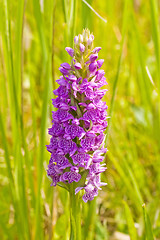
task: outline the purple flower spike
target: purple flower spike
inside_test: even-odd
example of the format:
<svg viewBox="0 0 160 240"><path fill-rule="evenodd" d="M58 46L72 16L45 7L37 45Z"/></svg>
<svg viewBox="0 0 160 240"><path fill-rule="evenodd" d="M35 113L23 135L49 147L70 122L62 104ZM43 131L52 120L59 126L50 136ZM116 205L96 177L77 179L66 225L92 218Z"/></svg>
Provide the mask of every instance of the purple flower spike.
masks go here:
<svg viewBox="0 0 160 240"><path fill-rule="evenodd" d="M105 137L104 132L107 126L106 118L107 114L106 110L107 108L106 103L101 100L106 93L106 90L101 90L100 87L103 87L106 83L105 72L100 69L104 61L103 59L98 59L98 53L101 48L99 47L94 48L93 45L94 37L87 29L74 38L74 49L67 47L66 50L72 58L70 63L63 62L59 68L61 75L57 82L60 86L56 89L53 92L56 98L52 99L52 103L57 110L52 113L52 125L48 130L49 135L51 136L50 143L46 146L51 155L48 166L47 173L52 182L50 186L55 186L60 182L66 185L67 188L73 181L75 188L75 194L82 190L84 191L83 199L84 203L92 200L98 195L98 191L107 184L100 181L100 174L106 170L105 164L103 164L104 156L107 150L104 146L104 141Z"/></svg>
<svg viewBox="0 0 160 240"><path fill-rule="evenodd" d="M65 48L65 49L72 58L74 55L74 50L72 48L68 47Z"/></svg>

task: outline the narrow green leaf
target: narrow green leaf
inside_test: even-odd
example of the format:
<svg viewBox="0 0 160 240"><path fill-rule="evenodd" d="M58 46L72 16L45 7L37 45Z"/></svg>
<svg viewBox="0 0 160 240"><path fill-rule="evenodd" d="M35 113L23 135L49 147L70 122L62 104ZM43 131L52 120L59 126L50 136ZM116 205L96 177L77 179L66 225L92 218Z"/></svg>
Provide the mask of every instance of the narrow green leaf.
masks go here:
<svg viewBox="0 0 160 240"><path fill-rule="evenodd" d="M138 201L139 199L139 204L143 205L142 204L143 202L143 198L140 191L138 184L134 175L133 172L129 166L127 162L127 160L124 160L123 162L126 167L127 171L129 174L129 178L131 181L134 187L136 196L137 196Z"/></svg>
<svg viewBox="0 0 160 240"><path fill-rule="evenodd" d="M103 22L107 23L107 20L105 19L99 14L98 14L97 10L96 12L94 8L93 10L93 7L85 0L81 0L96 14L102 21L105 21Z"/></svg>
<svg viewBox="0 0 160 240"><path fill-rule="evenodd" d="M87 28L91 30L89 31L92 31L93 26L92 22L93 23L94 14L93 16L91 9L83 2L82 4L82 8L83 10L81 16L82 20L83 28ZM88 0L88 4L91 5L92 5L93 0Z"/></svg>
<svg viewBox="0 0 160 240"><path fill-rule="evenodd" d="M44 28L43 17L44 17L40 9L40 4L38 0L34 0L33 2L34 12L38 30L42 52L43 60L43 78L45 78L44 90L42 103L41 118L40 133L39 154L38 160L37 163L37 178L38 176L37 184L37 188L36 209L36 234L35 238L38 239L43 239L42 218L41 219L42 213L42 205L41 190L42 184L43 170L42 172L43 167L45 144L45 136L47 117L47 112L48 106L47 108L48 103L49 89L49 82L51 82L51 68L52 52L49 52L48 44L46 40ZM50 21L52 21L52 17L51 15ZM51 33L49 37L52 37Z"/></svg>
<svg viewBox="0 0 160 240"><path fill-rule="evenodd" d="M128 229L130 236L131 240L137 240L137 233L135 228L133 219L132 214L127 203L128 202L123 201L124 206L125 210L126 219L127 221Z"/></svg>
<svg viewBox="0 0 160 240"><path fill-rule="evenodd" d="M67 190L68 191L69 191L69 187L67 186L68 185L62 182L58 182L60 183L57 183L57 185Z"/></svg>
<svg viewBox="0 0 160 240"><path fill-rule="evenodd" d="M8 150L7 141L5 133L3 124L1 114L0 112L0 130L3 141L4 148L5 152L5 159L8 172L8 176L10 181L10 183L13 189L14 189L14 181L11 167L10 162L9 154Z"/></svg>
<svg viewBox="0 0 160 240"><path fill-rule="evenodd" d="M145 233L147 240L154 240L153 231L152 233L152 228L149 216L146 210L146 208L145 204L142 205L143 209L143 213L145 226Z"/></svg>
<svg viewBox="0 0 160 240"><path fill-rule="evenodd" d="M18 105L21 106L22 94L21 90L22 84L22 72L23 68L22 67L23 63L22 62L22 48L23 30L24 14L25 0L18 0L18 2L17 7L18 5L17 13L16 30L15 50L15 60L16 64L14 64L15 81L17 94Z"/></svg>
<svg viewBox="0 0 160 240"><path fill-rule="evenodd" d="M47 54L48 56L47 50L47 46L45 37L44 32L44 28L43 24L42 15L40 8L40 4L38 0L33 0L33 5L35 17L37 25L39 35L40 39L40 42L43 54L44 59L43 59L45 63L47 60Z"/></svg>
<svg viewBox="0 0 160 240"><path fill-rule="evenodd" d="M66 0L62 0L63 6L64 18L66 23L68 24L69 20L68 15L68 1Z"/></svg>
<svg viewBox="0 0 160 240"><path fill-rule="evenodd" d="M24 165L23 159L21 151L21 136L20 132L21 130L20 125L20 121L21 117L19 109L17 91L15 78L14 65L13 58L14 60L14 53L12 47L12 37L10 24L11 20L10 11L11 4L9 0L4 0L4 20L5 24L3 30L2 36L3 40L5 60L5 64L7 71L7 80L9 88L9 108L11 116L12 135L13 145L14 168L15 170L14 174L15 178L15 186L11 185L13 189L11 190L16 192L14 194L14 199L12 199L14 205L14 201L16 201L15 211L17 216L16 222L18 230L18 233L20 233L20 239L25 238L30 240L30 231L28 215L27 207L26 186L25 182ZM18 228L19 223L21 223L21 229ZM19 46L17 42L17 47L19 50ZM23 5L22 7L22 13L23 11ZM21 70L21 65L19 69ZM21 40L21 35L20 38Z"/></svg>
<svg viewBox="0 0 160 240"><path fill-rule="evenodd" d="M136 207L138 211L141 211L141 207L140 209L141 206L139 202L139 198L138 198L136 193L135 192L134 190L133 192L133 187L130 182L130 180L126 174L125 170L123 169L121 165L115 158L110 151L109 153L108 151L108 155L109 157L113 163L119 174L121 178L121 182L122 180L126 186L127 190L128 188L128 193L131 198L136 199L136 201L134 201Z"/></svg>
<svg viewBox="0 0 160 240"><path fill-rule="evenodd" d="M156 0L151 0L149 1L150 3L150 12L152 28L152 32L154 44L156 58L157 68L157 72L160 73L160 41L159 32L160 34L158 20L159 16L158 11L158 1ZM159 78L159 82L160 80L160 76L158 76Z"/></svg>
<svg viewBox="0 0 160 240"><path fill-rule="evenodd" d="M69 41L71 48L73 45L74 40L76 25L77 9L77 0L70 0L70 16L68 24L68 31L70 38L69 36Z"/></svg>
<svg viewBox="0 0 160 240"><path fill-rule="evenodd" d="M108 126L107 133L105 141L105 145L107 145L109 134L111 126L111 122L113 112L115 99L118 86L118 82L119 78L121 64L123 52L124 41L125 39L127 27L128 11L128 0L126 0L125 3L123 14L122 32L122 39L120 45L120 53L118 61L116 74L113 86L113 91L111 100L109 116L111 117L109 120L108 118Z"/></svg>

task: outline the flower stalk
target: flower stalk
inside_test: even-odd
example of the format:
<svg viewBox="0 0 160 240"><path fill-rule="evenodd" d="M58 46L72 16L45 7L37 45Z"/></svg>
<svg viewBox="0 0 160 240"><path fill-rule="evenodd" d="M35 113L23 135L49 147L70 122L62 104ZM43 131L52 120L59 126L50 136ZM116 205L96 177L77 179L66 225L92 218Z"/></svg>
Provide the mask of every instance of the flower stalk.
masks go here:
<svg viewBox="0 0 160 240"><path fill-rule="evenodd" d="M52 179L52 186L58 185L68 190L70 195L71 225L71 239L77 240L81 239L80 206L79 192L83 193L82 198L84 202L91 201L98 195L98 190L101 190L101 186L107 185L101 181L100 174L106 170L105 164L101 164L107 150L104 146L105 138L104 132L107 126L107 120L106 103L101 100L106 93L106 90L99 89L106 84L105 72L100 69L104 61L103 59L98 59L98 52L102 49L99 47L94 48L93 45L94 36L90 33L88 29L84 29L82 35L75 36L74 41L74 49L66 46L66 50L72 59L70 64L66 62L61 64L59 69L62 75L57 81L60 86L55 90L53 91L57 98L52 100L53 106L59 110L53 112L52 119L52 126L48 131L51 136L50 143L47 148L51 155L47 171L47 175Z"/></svg>
<svg viewBox="0 0 160 240"><path fill-rule="evenodd" d="M71 227L70 236L70 240L81 240L81 220L80 213L81 215L80 203L79 194L75 195L75 184L71 182L69 195L70 197L70 229Z"/></svg>

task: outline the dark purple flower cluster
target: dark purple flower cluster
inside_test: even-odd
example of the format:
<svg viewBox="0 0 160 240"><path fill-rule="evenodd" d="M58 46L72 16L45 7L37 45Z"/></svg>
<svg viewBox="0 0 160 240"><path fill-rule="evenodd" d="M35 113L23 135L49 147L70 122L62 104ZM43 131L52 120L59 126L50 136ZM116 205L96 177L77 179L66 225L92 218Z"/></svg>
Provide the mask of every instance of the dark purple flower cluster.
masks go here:
<svg viewBox="0 0 160 240"><path fill-rule="evenodd" d="M104 147L104 133L103 133L107 126L106 116L107 114L106 110L107 108L106 103L101 100L107 91L98 89L106 84L106 79L104 76L104 71L100 69L104 61L103 59L98 59L98 53L101 48L99 47L93 48L93 43L94 37L86 28L82 35L76 36L74 40L74 49L67 47L66 50L72 58L71 64L66 63L62 63L59 69L62 75L57 81L60 86L53 92L58 97L52 100L54 107L58 108L57 112L53 112L53 124L51 128L49 128L49 133L51 136L50 143L47 147L47 149L51 154L47 172L48 176L51 177L53 186L60 182L67 184L74 182L76 182L76 187L75 194L79 192L82 189L86 190L83 196L84 201L92 200L98 193L98 189L105 184L100 181L100 173L105 171L105 164L101 164L104 158L106 150ZM85 179L81 181L84 175Z"/></svg>

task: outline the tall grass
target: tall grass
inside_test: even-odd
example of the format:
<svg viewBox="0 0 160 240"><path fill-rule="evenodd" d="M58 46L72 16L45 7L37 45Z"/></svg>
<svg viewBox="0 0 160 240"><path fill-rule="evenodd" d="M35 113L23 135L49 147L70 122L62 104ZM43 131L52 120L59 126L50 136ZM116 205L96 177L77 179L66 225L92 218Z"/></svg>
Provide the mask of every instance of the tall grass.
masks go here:
<svg viewBox="0 0 160 240"><path fill-rule="evenodd" d="M51 104L52 92L57 86L55 80L59 78L58 68L61 63L70 59L64 49L68 46L72 47L74 35L81 33L83 28L88 27L95 34L95 46L103 46L99 56L105 59L104 68L108 82L108 91L104 99L108 103L109 126L107 131L106 142L109 151L106 157L107 170L102 176L102 180L108 182L108 186L103 188L96 201L82 205L82 239L86 240L123 239L130 236L131 240L144 239L160 239L160 147L159 143L160 127L160 60L159 23L158 19L159 5L158 0L140 1L119 0L115 1L91 1L63 0L59 1L19 0L15 1L7 0L0 0L0 7L0 112L0 217L0 239L69 239L69 208L68 193L60 187L52 188L46 174L46 170L49 159L45 146L49 141L47 132L47 128L51 125L51 111L54 110ZM155 85L150 81L151 77ZM101 19L106 19L107 23Z"/></svg>

